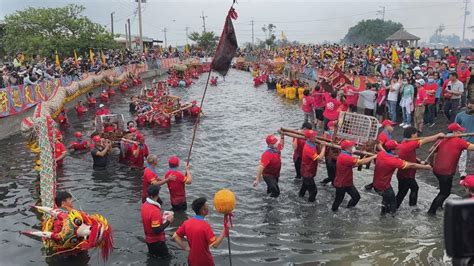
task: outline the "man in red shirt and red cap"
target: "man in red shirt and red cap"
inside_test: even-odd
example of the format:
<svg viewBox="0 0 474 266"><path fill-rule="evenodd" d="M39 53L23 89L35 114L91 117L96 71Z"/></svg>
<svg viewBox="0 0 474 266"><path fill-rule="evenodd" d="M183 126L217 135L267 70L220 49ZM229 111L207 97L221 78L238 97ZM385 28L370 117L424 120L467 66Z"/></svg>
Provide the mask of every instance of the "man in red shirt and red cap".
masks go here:
<svg viewBox="0 0 474 266"><path fill-rule="evenodd" d="M339 154L339 150L335 148L327 147L326 149L325 156L325 160L327 172L328 177L321 181L320 183L324 185L325 185L330 182L333 184L335 178L336 172L336 164L337 158ZM333 134L335 131L336 120L332 121L331 121L327 123L328 129L324 134L324 138L331 140L333 139Z"/></svg>
<svg viewBox="0 0 474 266"><path fill-rule="evenodd" d="M433 201L428 212L431 215L435 215L438 208L442 207L443 203L449 196L451 192L452 182L462 151L466 149L471 151L474 150L474 145L461 138L456 136L466 130L457 123L452 123L448 125L448 132L449 132L456 137L451 137L440 140L435 146L436 148L434 156L433 168L433 172L438 179L440 191Z"/></svg>
<svg viewBox="0 0 474 266"><path fill-rule="evenodd" d="M294 152L293 153L293 160L296 172L296 174L295 178L301 179L301 166L302 154L305 143L305 139L298 138L294 138L292 144ZM312 125L308 122L304 122L302 126L302 130L305 130L312 129Z"/></svg>
<svg viewBox="0 0 474 266"><path fill-rule="evenodd" d="M148 146L144 143L145 139L142 133L137 133L135 137L135 140L139 143L137 144L133 144L131 148L131 155L129 159L130 165L130 167L140 169L144 167L144 160L149 154Z"/></svg>
<svg viewBox="0 0 474 266"><path fill-rule="evenodd" d="M444 136L444 133L440 133L435 135L418 139L417 129L413 127L409 127L404 130L403 135L404 139L397 147L397 154L399 158L408 162L416 163L419 161L416 154L416 150L424 144L436 141L439 138ZM398 192L396 196L397 200L397 209L400 206L404 198L410 189L409 202L409 206L414 206L417 204L418 190L419 188L415 178L416 173L416 169L400 169L397 171L398 187Z"/></svg>
<svg viewBox="0 0 474 266"><path fill-rule="evenodd" d="M77 139L69 144L69 149L73 149L75 151L82 151L90 148L88 141L87 141L82 138L82 133L78 131L74 133L74 137Z"/></svg>
<svg viewBox="0 0 474 266"><path fill-rule="evenodd" d="M352 168L369 163L374 159L375 159L376 155L361 159L358 159L352 155L355 151L355 147L356 143L352 141L346 140L341 141L341 152L337 158L336 167L336 173L334 183L335 188L336 186L336 195L332 207L332 211L337 211L344 198L346 193L350 195L351 199L348 203L347 208L353 207L357 204L360 199L360 195L357 190L353 183L353 172Z"/></svg>
<svg viewBox="0 0 474 266"><path fill-rule="evenodd" d="M377 153L373 179L373 187L378 194L382 196L382 203L381 214L391 213L394 214L397 206L396 197L390 183L391 183L392 176L396 169L431 169L431 165L424 165L408 162L396 157L394 151L398 148L398 144L395 140L390 140L385 143L385 151L380 151Z"/></svg>
<svg viewBox="0 0 474 266"><path fill-rule="evenodd" d="M211 226L203 219L209 214L209 208L205 198L198 198L192 202L192 208L196 215L193 217L185 221L176 231L173 236L173 238L182 249L189 251L188 260L189 265L204 266L214 266L215 264L211 253L209 249L211 247L216 248L219 246L226 236L225 228L217 238L215 236ZM187 244L182 238L187 237Z"/></svg>
<svg viewBox="0 0 474 266"><path fill-rule="evenodd" d="M306 142L303 149L301 170L301 174L303 178L302 186L299 192L299 197L304 197L307 191L309 192L309 196L308 201L313 203L317 194L317 188L314 179L317 173L318 161L324 158L325 154L326 146L322 145L321 149L319 150L316 144L317 131L311 130L305 130L304 134L306 138Z"/></svg>
<svg viewBox="0 0 474 266"><path fill-rule="evenodd" d="M185 189L185 185L188 185L192 183L192 176L190 170L189 164L185 165L186 170L185 174L178 170L179 165L180 161L177 156L173 156L169 158L169 170L165 174L165 179L170 179L167 184L169 189L170 197L171 204L173 211L185 211L187 208L186 196Z"/></svg>
<svg viewBox="0 0 474 266"><path fill-rule="evenodd" d="M110 113L109 109L105 107L105 105L104 104L100 104L99 107L99 108L96 112L96 116L103 115L109 115Z"/></svg>
<svg viewBox="0 0 474 266"><path fill-rule="evenodd" d="M281 163L281 151L284 147L284 136L282 133L280 141L278 144L278 139L273 135L268 135L266 138L267 147L266 151L262 154L259 166L258 166L255 180L253 183L253 187L256 187L259 183L261 176L264 180L267 185L267 194L270 194L270 197L278 197L280 193L278 183L280 175Z"/></svg>
<svg viewBox="0 0 474 266"><path fill-rule="evenodd" d="M396 123L390 120L386 119L387 120L383 120L382 125L383 129L379 134L377 138L378 143L376 147L378 151L385 151L385 150L384 146L386 142L393 139L392 133L394 130L393 126L397 124ZM371 183L367 185L365 185L365 189L367 190L371 190L373 188L373 184Z"/></svg>
<svg viewBox="0 0 474 266"><path fill-rule="evenodd" d="M191 103L192 105L190 109L189 110L189 111L191 115L192 116L196 117L201 113L201 109L198 105L197 107L197 101L193 100Z"/></svg>
<svg viewBox="0 0 474 266"><path fill-rule="evenodd" d="M149 254L161 258L168 259L171 257L165 242L165 229L173 222L174 218L173 214L166 212L162 213L159 201L158 203L159 197L160 186L156 185L152 185L147 188L147 194L148 196L142 206L141 211L141 215L145 236L145 241L148 247Z"/></svg>
<svg viewBox="0 0 474 266"><path fill-rule="evenodd" d="M471 199L474 199L474 175L469 175L464 178L464 179L460 181L460 185L464 186L466 190L466 191Z"/></svg>

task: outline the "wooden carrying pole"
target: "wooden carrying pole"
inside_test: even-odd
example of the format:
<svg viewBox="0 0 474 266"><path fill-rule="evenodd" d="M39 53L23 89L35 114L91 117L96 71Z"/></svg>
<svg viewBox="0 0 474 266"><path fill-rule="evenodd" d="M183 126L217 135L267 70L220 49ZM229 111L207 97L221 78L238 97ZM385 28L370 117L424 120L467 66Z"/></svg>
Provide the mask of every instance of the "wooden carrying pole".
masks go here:
<svg viewBox="0 0 474 266"><path fill-rule="evenodd" d="M446 135L440 138L446 138L461 137L459 138L464 137L469 137L474 136L474 132L472 133L468 133L456 134ZM407 140L421 140L427 138L425 137L416 137L418 138L413 138Z"/></svg>
<svg viewBox="0 0 474 266"><path fill-rule="evenodd" d="M315 142L319 144L325 145L332 148L341 149L340 145L335 144L327 141L328 140L322 140L316 139L316 141ZM285 131L282 130L281 133L283 135L289 136L290 137L302 139L306 139L302 133L298 134ZM376 155L376 154L364 151L355 150L354 154L369 156L373 156Z"/></svg>

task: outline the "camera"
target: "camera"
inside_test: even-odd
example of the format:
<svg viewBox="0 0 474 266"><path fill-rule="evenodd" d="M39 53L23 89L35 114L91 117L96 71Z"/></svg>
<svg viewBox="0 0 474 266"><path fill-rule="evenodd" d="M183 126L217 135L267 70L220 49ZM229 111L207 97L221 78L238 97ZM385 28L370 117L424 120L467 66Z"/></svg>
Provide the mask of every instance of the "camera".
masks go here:
<svg viewBox="0 0 474 266"><path fill-rule="evenodd" d="M453 258L453 266L455 261L463 260L473 261L474 255L474 199L451 200L447 201L445 205L444 224L444 233L445 247L447 255ZM467 265L463 263L457 264L458 265Z"/></svg>

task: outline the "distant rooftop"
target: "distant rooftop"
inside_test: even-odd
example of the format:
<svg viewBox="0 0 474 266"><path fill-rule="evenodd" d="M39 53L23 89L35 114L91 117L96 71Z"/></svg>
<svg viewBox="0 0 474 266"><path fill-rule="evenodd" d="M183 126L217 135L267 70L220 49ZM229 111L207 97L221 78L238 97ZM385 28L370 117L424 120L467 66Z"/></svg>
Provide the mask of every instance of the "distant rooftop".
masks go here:
<svg viewBox="0 0 474 266"><path fill-rule="evenodd" d="M385 39L387 41L407 41L416 40L414 41L420 40L420 38L414 35L409 33L403 29L401 29L399 30L390 36Z"/></svg>

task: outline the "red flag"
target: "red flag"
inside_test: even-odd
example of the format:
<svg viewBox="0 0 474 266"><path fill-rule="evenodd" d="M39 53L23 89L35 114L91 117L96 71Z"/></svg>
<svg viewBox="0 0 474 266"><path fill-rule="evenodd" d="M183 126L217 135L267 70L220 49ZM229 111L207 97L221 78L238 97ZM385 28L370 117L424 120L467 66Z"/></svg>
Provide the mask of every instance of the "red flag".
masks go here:
<svg viewBox="0 0 474 266"><path fill-rule="evenodd" d="M211 64L211 68L215 71L219 73L224 76L226 75L231 65L232 60L236 53L238 46L234 28L232 20L237 18L237 14L233 8L231 8L228 13L226 19L224 27L214 56Z"/></svg>

